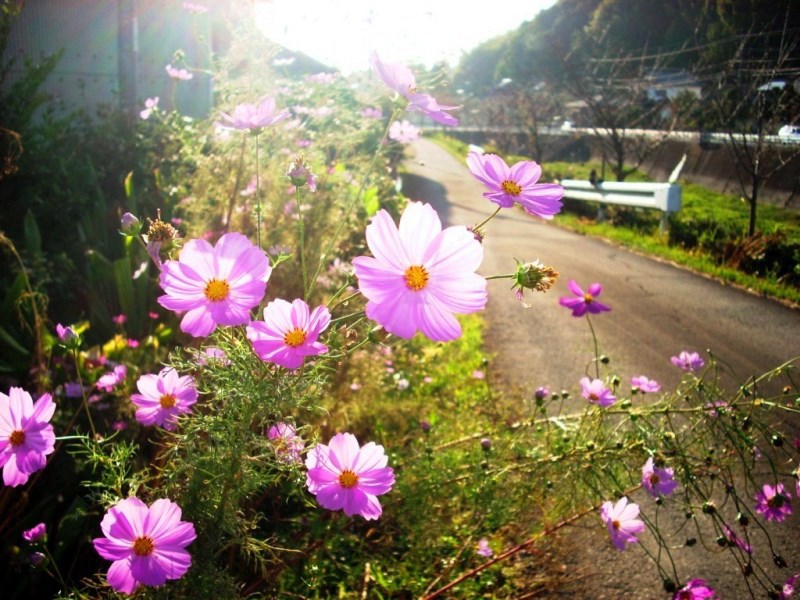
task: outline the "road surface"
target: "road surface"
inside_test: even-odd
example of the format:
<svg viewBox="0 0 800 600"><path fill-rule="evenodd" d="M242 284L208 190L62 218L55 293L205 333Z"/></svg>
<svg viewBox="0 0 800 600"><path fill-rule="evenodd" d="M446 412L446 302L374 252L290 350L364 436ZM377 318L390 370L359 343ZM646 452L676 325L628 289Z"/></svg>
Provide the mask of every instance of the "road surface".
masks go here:
<svg viewBox="0 0 800 600"><path fill-rule="evenodd" d="M568 295L567 280L574 279L584 288L594 281L604 285L600 300L612 307L612 311L592 317L602 353L611 357L608 373L619 374L625 394L630 376L643 375L659 381L669 391L681 380L682 372L670 363L670 357L685 349L700 352L708 360L708 349L727 363L723 375L727 387L736 386L800 354L800 311L719 283L676 266L648 258L604 242L565 230L514 209L505 209L486 226L485 259L480 271L485 276L512 273L517 259L528 261L538 258L561 273L558 284L546 294L526 292L531 308L524 308L513 296L508 280L490 280L485 333L486 350L494 354L489 373L530 396L538 385L572 392L571 409L583 408L577 395L579 379L590 371L594 345L585 318L576 319L558 303L558 297ZM576 580L562 595L596 600L664 598L657 575L639 549L614 550L598 518L590 516L561 535L568 570ZM447 225L480 223L496 207L481 196L485 188L470 175L465 164L424 138L412 146L402 189L410 199L432 203ZM708 552L699 546L674 553L681 576L707 578L724 598L748 598L747 591L728 554ZM769 531L780 548L796 548L781 576L800 572L796 540L800 523L797 515ZM677 520L667 524L667 530L679 531L683 518L672 512ZM643 504L653 501L638 493L633 499ZM761 554L758 558L768 564L772 557ZM707 541L714 547L713 535Z"/></svg>

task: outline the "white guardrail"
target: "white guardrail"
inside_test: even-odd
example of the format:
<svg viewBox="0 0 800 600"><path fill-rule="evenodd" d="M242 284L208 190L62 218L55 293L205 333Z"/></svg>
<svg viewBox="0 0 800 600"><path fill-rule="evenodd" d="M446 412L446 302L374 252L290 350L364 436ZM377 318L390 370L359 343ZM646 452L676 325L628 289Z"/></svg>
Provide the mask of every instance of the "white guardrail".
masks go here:
<svg viewBox="0 0 800 600"><path fill-rule="evenodd" d="M663 232L668 228L668 213L679 211L681 207L681 186L677 184L665 183L635 182L605 182L594 185L590 182L585 180L562 180L558 183L564 187L565 192L564 197L577 200L594 201L599 202L598 219L604 219L604 204L613 204L661 210L663 214L660 226Z"/></svg>

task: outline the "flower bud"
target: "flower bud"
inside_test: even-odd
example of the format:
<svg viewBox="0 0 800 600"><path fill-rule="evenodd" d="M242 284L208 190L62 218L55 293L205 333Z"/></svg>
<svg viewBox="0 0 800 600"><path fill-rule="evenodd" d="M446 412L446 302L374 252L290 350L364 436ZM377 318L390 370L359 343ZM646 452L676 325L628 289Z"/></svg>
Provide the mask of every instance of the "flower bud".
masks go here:
<svg viewBox="0 0 800 600"><path fill-rule="evenodd" d="M316 192L316 178L311 171L303 155L299 154L294 159L287 174L293 185L299 188L305 185L308 185L310 192Z"/></svg>
<svg viewBox="0 0 800 600"><path fill-rule="evenodd" d="M538 259L532 262L526 263L514 260L517 262L517 272L511 277L514 283L511 289L514 289L518 299L521 299L524 289L545 292L553 286L559 276L558 272L551 267L543 265Z"/></svg>
<svg viewBox="0 0 800 600"><path fill-rule="evenodd" d="M490 450L492 443L491 444L491 439L487 437L483 437L485 438L482 438L480 443L483 450L486 451Z"/></svg>
<svg viewBox="0 0 800 600"><path fill-rule="evenodd" d="M142 225L138 218L130 212L127 212L122 215L120 222L120 234L127 236L136 236L141 232Z"/></svg>

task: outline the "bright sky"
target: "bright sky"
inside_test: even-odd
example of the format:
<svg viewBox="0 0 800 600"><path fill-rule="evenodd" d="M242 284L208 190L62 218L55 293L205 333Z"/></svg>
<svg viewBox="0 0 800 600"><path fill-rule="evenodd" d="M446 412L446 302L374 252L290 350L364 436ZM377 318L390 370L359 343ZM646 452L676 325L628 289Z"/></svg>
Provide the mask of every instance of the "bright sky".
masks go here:
<svg viewBox="0 0 800 600"><path fill-rule="evenodd" d="M421 63L428 66L443 60L455 65L462 55L481 43L516 28L524 21L530 20L541 10L554 4L556 0L491 0L487 2L473 2L461 0L256 0L258 25L268 38L294 51L300 51L347 74L369 68L369 55L374 48L385 62Z"/></svg>

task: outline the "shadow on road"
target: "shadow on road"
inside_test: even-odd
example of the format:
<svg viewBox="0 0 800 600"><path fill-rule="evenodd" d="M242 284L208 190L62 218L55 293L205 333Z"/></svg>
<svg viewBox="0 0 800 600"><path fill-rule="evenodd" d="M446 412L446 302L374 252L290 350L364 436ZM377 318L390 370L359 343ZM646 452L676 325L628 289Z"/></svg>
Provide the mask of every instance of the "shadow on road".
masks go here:
<svg viewBox="0 0 800 600"><path fill-rule="evenodd" d="M442 184L427 178L415 174L407 173L402 174L403 186L402 190L404 195L412 200L425 202L431 204L439 215L444 225L450 225L450 210L451 202L446 193L446 189Z"/></svg>

